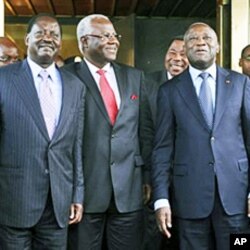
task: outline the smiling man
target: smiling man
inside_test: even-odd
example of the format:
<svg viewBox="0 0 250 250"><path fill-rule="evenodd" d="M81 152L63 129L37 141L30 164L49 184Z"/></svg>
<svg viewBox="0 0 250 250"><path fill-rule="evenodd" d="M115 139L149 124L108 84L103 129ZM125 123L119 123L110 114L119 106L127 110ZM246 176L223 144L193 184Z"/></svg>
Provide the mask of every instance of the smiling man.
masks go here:
<svg viewBox="0 0 250 250"><path fill-rule="evenodd" d="M155 142L152 160L152 173L153 191L158 228L165 236L170 237L170 229L172 225L172 216L175 215L179 236L180 249L205 250L216 249L229 250L230 240L230 233L237 233L244 232L248 225L247 213L250 217L249 182L250 129L250 82L248 77L233 71L224 69L216 65L216 55L219 50L217 35L211 27L204 23L194 23L187 30L184 37L186 52L190 65L187 70L161 86L159 90L157 121ZM172 182L172 200L169 199L169 188Z"/></svg>
<svg viewBox="0 0 250 250"><path fill-rule="evenodd" d="M81 220L83 195L82 155L83 116L85 88L79 80L67 71L61 70L55 66L54 59L61 47L61 30L58 22L53 15L42 14L32 18L29 23L25 40L27 47L27 60L0 68L0 93L1 97L0 116L0 208L0 249L10 250L17 249L46 249L61 250L66 249L67 233L68 224L76 223Z"/></svg>
<svg viewBox="0 0 250 250"><path fill-rule="evenodd" d="M145 127L151 122L146 117L149 111L147 100L144 91L143 74L140 70L124 65L115 62L121 39L110 20L104 15L91 15L82 19L77 26L77 36L79 48L84 57L82 62L69 65L68 69L81 79L87 89L86 98L84 145L83 157L84 163L84 212L82 222L76 226L72 225L69 229L69 244L71 250L94 249L101 249L104 237L109 250L118 249L122 250L133 249L140 249L142 232L143 176L146 171L142 158L142 145L147 134Z"/></svg>

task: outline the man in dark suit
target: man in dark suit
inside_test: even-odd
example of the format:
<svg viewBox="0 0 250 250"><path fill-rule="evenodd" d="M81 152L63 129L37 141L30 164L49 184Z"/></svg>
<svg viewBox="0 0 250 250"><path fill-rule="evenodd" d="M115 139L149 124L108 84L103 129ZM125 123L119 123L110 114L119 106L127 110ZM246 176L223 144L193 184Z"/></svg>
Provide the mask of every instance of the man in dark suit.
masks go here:
<svg viewBox="0 0 250 250"><path fill-rule="evenodd" d="M104 15L91 15L82 19L77 27L77 35L79 47L85 59L81 62L69 65L68 69L80 78L87 88L86 99L84 147L83 151L85 188L84 193L84 212L82 222L69 228L69 244L71 250L84 249L101 249L104 234L108 249L140 249L141 242L142 226L143 180L144 165L141 153L141 138L145 138L147 133L146 128L149 124L145 116L150 111L144 91L142 72L131 67L115 63L120 37L116 32L111 21ZM105 96L108 86L112 91L109 95L110 104L106 103ZM104 73L107 86L103 88L104 76L100 75L101 69ZM116 113L110 116L111 106L116 108Z"/></svg>
<svg viewBox="0 0 250 250"><path fill-rule="evenodd" d="M0 93L1 97L0 120L0 249L8 250L21 249L46 249L61 250L66 248L67 234L67 227L69 223L76 223L81 220L83 195L82 152L83 120L85 88L79 80L67 71L61 70L55 66L54 59L61 46L61 31L58 23L54 16L42 14L32 18L29 24L25 40L27 47L27 60L0 68Z"/></svg>
<svg viewBox="0 0 250 250"><path fill-rule="evenodd" d="M160 87L158 101L157 127L152 161L154 202L158 226L163 234L170 237L171 220L172 212L177 217L177 221L179 233L180 249L190 250L211 249L215 246L217 250L229 250L229 233L239 233L247 227L247 205L250 214L248 197L249 191L249 161L248 157L250 152L250 83L248 77L232 71L221 68L215 64L216 54L219 50L219 46L216 34L213 29L204 23L194 23L187 30L184 37L186 52L190 65L188 69ZM169 201L169 187L171 177L173 182L173 195L171 205ZM173 175L170 174L173 166Z"/></svg>
<svg viewBox="0 0 250 250"><path fill-rule="evenodd" d="M184 43L183 36L177 36L172 38L170 42L165 56L164 65L165 69L151 73L147 74L145 81L145 86L149 101L153 120L156 125L157 103L157 95L159 87L168 80L181 73L188 67L188 60L184 48ZM155 213L153 207L153 201L151 200L144 208L145 215L144 216L145 223L144 228L143 245L143 249L148 250L165 249L163 248L173 249L177 250L177 240L175 239L167 240L159 231L155 219ZM150 156L151 158L151 150L149 150Z"/></svg>

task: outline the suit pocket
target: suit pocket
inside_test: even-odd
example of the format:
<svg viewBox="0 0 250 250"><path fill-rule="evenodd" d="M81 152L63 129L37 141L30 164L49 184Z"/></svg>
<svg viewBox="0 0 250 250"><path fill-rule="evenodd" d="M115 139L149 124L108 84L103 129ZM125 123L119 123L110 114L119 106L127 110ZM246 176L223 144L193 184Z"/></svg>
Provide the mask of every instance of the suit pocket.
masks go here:
<svg viewBox="0 0 250 250"><path fill-rule="evenodd" d="M138 167L145 165L144 164L144 162L141 156L140 155L136 155L138 156L135 156L135 166Z"/></svg>
<svg viewBox="0 0 250 250"><path fill-rule="evenodd" d="M188 174L188 172L187 165L185 164L174 164L173 171L173 175L176 176L184 176Z"/></svg>
<svg viewBox="0 0 250 250"><path fill-rule="evenodd" d="M240 171L244 171L244 172L248 170L249 164L248 163L248 159L245 158L243 159L238 160L238 166Z"/></svg>

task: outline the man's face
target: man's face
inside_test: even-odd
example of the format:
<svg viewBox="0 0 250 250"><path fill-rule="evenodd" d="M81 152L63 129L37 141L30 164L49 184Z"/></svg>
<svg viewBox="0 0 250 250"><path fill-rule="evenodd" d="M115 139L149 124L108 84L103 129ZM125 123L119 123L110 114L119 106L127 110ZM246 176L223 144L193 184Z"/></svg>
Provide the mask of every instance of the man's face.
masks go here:
<svg viewBox="0 0 250 250"><path fill-rule="evenodd" d="M242 68L242 72L250 77L250 47L246 49L243 56L240 60L239 64Z"/></svg>
<svg viewBox="0 0 250 250"><path fill-rule="evenodd" d="M59 24L51 17L40 17L33 26L29 34L27 34L25 42L28 47L28 54L30 58L38 64L42 66L43 65L48 65L52 64L61 47L61 34Z"/></svg>
<svg viewBox="0 0 250 250"><path fill-rule="evenodd" d="M216 59L216 55L219 51L219 47L217 37L215 33L208 25L202 24L197 24L192 27L191 28L185 38L185 47L187 56L190 64L196 68L202 70L206 69L212 65L214 63Z"/></svg>
<svg viewBox="0 0 250 250"><path fill-rule="evenodd" d="M187 68L188 64L188 60L185 53L184 48L184 41L180 40L174 40L171 44L166 54L165 59L165 67L168 72L173 76L175 76L181 73Z"/></svg>
<svg viewBox="0 0 250 250"><path fill-rule="evenodd" d="M118 49L120 45L116 32L111 22L107 20L102 18L98 18L98 20L93 20L91 26L91 30L90 34L85 35L81 40L83 44L84 50L84 56L91 62L98 67L102 68L106 63L116 60Z"/></svg>
<svg viewBox="0 0 250 250"><path fill-rule="evenodd" d="M13 63L17 61L18 61L19 54L18 53L18 49L16 47L12 46L4 45L0 45L0 67L6 65Z"/></svg>

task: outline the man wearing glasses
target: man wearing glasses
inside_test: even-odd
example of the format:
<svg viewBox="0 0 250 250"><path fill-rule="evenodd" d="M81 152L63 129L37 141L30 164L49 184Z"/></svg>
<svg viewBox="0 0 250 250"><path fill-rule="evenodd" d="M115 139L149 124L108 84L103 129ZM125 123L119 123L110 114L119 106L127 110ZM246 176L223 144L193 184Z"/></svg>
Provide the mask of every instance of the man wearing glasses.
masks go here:
<svg viewBox="0 0 250 250"><path fill-rule="evenodd" d="M18 49L15 43L8 38L6 37L0 37L0 67L6 65L13 63L18 61L19 54L18 53Z"/></svg>
<svg viewBox="0 0 250 250"><path fill-rule="evenodd" d="M81 79L87 90L86 97L85 126L83 155L84 165L83 169L84 175L84 210L83 219L79 226L72 226L69 230L69 248L74 250L81 249L101 249L104 237L108 250L117 249L121 250L134 249L140 249L142 234L143 181L144 165L142 158L142 145L150 133L145 131L151 124L146 113L151 111L144 91L143 78L143 72L128 66L115 63L116 58L120 43L121 36L117 34L111 22L105 15L91 15L82 19L77 27L77 36L79 48L84 58L82 62L68 65L68 69Z"/></svg>
<svg viewBox="0 0 250 250"><path fill-rule="evenodd" d="M243 48L243 49L241 53L241 57L239 61L239 66L242 67L242 72L250 77L250 44Z"/></svg>

